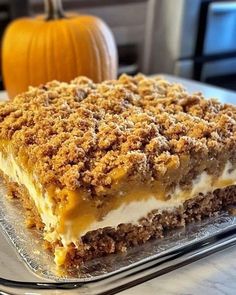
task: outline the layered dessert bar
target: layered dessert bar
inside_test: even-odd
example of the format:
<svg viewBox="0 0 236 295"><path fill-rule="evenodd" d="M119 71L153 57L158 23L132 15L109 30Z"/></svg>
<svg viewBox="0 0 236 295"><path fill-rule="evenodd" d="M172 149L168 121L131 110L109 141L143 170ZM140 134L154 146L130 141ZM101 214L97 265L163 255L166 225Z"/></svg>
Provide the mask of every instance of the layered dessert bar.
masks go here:
<svg viewBox="0 0 236 295"><path fill-rule="evenodd" d="M155 238L161 238L170 230L215 214L230 205L236 204L236 106L222 104L213 99L207 100L200 93L190 94L180 85L169 82L161 78L148 78L142 75L131 77L123 74L119 79L96 84L84 77L78 77L70 83L50 82L37 88L30 87L28 92L19 95L0 106L0 169L10 194L24 203L27 226L35 226L42 230L46 246L54 252L56 264L66 267L80 264L89 259L122 251Z"/></svg>

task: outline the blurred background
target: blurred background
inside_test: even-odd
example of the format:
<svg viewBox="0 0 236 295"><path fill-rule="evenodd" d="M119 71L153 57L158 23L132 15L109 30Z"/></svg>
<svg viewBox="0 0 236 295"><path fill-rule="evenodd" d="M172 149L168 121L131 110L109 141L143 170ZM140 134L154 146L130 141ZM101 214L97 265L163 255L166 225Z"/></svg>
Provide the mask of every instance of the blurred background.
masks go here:
<svg viewBox="0 0 236 295"><path fill-rule="evenodd" d="M119 56L119 73L134 74L141 71L146 74L167 73L201 81L230 89L236 90L236 1L196 0L63 0L65 10L74 11L84 14L92 14L100 17L109 25L113 32L117 43ZM0 41L5 28L10 21L21 16L43 13L43 0L0 0ZM2 77L0 72L0 88L3 89Z"/></svg>

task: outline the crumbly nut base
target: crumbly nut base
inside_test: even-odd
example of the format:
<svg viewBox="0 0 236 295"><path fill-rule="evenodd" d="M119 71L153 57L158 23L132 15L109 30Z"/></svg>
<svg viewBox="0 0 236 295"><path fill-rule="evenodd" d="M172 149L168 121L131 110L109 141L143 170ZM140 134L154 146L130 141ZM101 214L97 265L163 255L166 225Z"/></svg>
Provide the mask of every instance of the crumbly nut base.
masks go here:
<svg viewBox="0 0 236 295"><path fill-rule="evenodd" d="M222 189L218 189L211 193L205 195L201 194L194 198L185 202L183 206L178 208L174 211L164 211L161 213L154 211L140 221L138 225L126 224L120 224L117 229L108 227L89 232L82 237L82 243L79 249L72 244L69 249L65 263L65 267L77 266L86 261L113 253L124 252L129 248L146 242L151 239L158 238L163 238L168 230L184 226L189 223L207 217L211 216L231 205L236 205L236 186L232 186ZM8 194L19 199L22 203L27 212L26 217L27 225L31 227L34 226L43 231L43 224L25 188L15 183L9 181L8 177L4 177L8 190ZM52 251L58 243L52 244L46 242L47 248Z"/></svg>
<svg viewBox="0 0 236 295"><path fill-rule="evenodd" d="M28 193L27 189L23 186L11 181L9 179L6 175L1 172L0 171L0 176L3 180L7 190L7 195L11 198L17 198L22 204L23 208L24 208L26 213L25 218L26 226L29 228L35 227L38 229L43 230L44 226L42 222L41 218L35 205L32 201Z"/></svg>

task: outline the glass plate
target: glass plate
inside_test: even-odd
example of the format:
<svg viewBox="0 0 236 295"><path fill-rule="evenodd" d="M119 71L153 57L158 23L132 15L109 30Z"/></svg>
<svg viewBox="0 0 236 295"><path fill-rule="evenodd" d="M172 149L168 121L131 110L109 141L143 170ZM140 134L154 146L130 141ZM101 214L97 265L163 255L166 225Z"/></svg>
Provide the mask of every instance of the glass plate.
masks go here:
<svg viewBox="0 0 236 295"><path fill-rule="evenodd" d="M58 274L55 268L52 255L42 248L42 238L39 231L26 229L24 223L24 213L17 201L13 200L8 200L4 195L4 189L1 185L0 202L0 224L2 231L0 238L1 249L0 254L0 290L13 294L29 294L29 289L31 294L100 294L112 294L153 278L188 263L221 249L228 247L236 243L236 218L225 211L219 215L188 225L187 227L172 231L162 240L153 240L141 246L134 247L124 254L114 254L107 257L96 259L85 264L85 266L79 270L74 270L69 274Z"/></svg>

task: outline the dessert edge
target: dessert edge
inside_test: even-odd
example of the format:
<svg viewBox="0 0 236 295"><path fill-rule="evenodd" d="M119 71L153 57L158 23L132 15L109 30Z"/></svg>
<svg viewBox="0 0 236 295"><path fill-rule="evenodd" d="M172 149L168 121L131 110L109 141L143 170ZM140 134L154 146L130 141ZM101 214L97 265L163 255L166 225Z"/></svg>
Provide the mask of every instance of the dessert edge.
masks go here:
<svg viewBox="0 0 236 295"><path fill-rule="evenodd" d="M95 84L86 78L81 77L69 84L56 82L51 82L40 88L33 88L25 94L17 96L14 100L1 107L0 168L10 193L25 202L33 226L37 226L43 230L44 238L49 248L54 251L56 265L79 264L85 260L121 251L126 251L128 247L143 243L152 238L161 238L166 230L184 225L189 222L209 216L236 203L236 166L235 161L236 107L221 104L214 100L205 100L200 94L190 95L180 86L158 78L149 79L144 76L129 77L124 75L118 80ZM93 143L96 148L90 146L85 157L86 145L92 138L91 127L97 139ZM53 113L58 124L52 128L48 127L49 117ZM44 122L50 132L43 134ZM108 99L114 100L114 106L109 106ZM73 128L62 125L71 123ZM100 109L96 108L96 96ZM48 175L43 175L43 166ZM89 106L90 110L84 110Z"/></svg>

